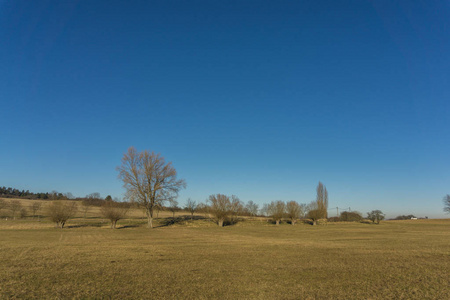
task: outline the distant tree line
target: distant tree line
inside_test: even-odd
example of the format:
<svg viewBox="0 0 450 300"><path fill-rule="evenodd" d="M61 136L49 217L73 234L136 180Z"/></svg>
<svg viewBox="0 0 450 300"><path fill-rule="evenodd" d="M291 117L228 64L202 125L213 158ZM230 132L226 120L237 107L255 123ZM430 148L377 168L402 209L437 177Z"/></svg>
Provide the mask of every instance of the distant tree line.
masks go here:
<svg viewBox="0 0 450 300"><path fill-rule="evenodd" d="M28 190L21 190L9 187L3 187L0 187L0 197L7 198L11 198L32 199L40 199L44 200L51 199L67 199L66 195L62 194L64 193L59 193L55 191L43 193L35 193L31 192Z"/></svg>
<svg viewBox="0 0 450 300"><path fill-rule="evenodd" d="M21 190L9 187L4 187L0 187L0 198L15 198L19 199L42 200L69 200L86 201L90 205L95 206L99 206L103 205L104 201L113 200L117 202L120 199L114 198L114 199L109 195L104 198L101 197L100 193L96 192L88 194L84 197L75 197L71 192L63 193L54 190L50 192L35 193L28 190Z"/></svg>
<svg viewBox="0 0 450 300"><path fill-rule="evenodd" d="M28 199L51 200L64 200L75 199L71 192L65 193L58 192L54 190L50 192L35 193L28 190L21 190L9 187L4 187L0 187L0 197L5 198L13 198Z"/></svg>

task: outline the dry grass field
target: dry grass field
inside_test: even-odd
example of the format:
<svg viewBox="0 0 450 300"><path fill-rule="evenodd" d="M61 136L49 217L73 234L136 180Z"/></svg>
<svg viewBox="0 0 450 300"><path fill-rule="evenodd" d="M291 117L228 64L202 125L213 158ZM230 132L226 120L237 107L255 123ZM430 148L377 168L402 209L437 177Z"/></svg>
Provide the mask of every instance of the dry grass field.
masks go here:
<svg viewBox="0 0 450 300"><path fill-rule="evenodd" d="M80 216L68 222L66 229L57 229L43 217L39 223L36 219L0 220L0 298L46 298L56 299L79 298L131 298L162 299L166 298L195 299L219 298L228 299L450 299L450 220L429 220L387 221L377 225L354 223L334 223L316 226L283 224L277 227L260 220L248 220L233 226L219 228L207 220L184 221L180 224L168 225L163 219L159 220L160 227L150 230L144 227L145 220L133 218L119 221L119 229L110 230L107 223L93 215L85 219Z"/></svg>

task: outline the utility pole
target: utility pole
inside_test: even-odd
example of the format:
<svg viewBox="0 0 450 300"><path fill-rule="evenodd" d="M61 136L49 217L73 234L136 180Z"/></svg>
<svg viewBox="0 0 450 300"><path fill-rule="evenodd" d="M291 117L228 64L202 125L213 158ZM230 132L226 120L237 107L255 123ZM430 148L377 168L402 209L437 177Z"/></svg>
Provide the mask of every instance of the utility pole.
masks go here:
<svg viewBox="0 0 450 300"><path fill-rule="evenodd" d="M339 217L339 209L340 208L336 207L337 211L337 217Z"/></svg>

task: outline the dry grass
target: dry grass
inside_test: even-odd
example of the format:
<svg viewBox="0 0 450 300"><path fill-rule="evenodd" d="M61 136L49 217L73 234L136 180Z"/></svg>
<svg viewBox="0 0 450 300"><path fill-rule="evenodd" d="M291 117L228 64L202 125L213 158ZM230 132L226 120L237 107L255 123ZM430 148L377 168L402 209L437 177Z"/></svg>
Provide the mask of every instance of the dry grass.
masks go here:
<svg viewBox="0 0 450 300"><path fill-rule="evenodd" d="M144 227L145 220L129 219L118 222L121 229L112 230L100 219L73 219L65 230L55 229L51 223L32 220L0 221L0 298L157 298L204 299L208 298L285 299L450 299L450 220L420 220L383 222L379 225L349 223L345 224L333 223L327 226L289 225L273 226L259 220L248 220L235 226L219 228L206 220L183 220L179 223L150 230Z"/></svg>

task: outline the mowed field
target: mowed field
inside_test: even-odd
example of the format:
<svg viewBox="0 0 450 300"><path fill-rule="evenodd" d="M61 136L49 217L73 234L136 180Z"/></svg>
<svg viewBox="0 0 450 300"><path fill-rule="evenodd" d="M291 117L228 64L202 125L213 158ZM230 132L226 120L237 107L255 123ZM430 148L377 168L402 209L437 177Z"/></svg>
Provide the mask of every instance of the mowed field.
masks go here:
<svg viewBox="0 0 450 300"><path fill-rule="evenodd" d="M378 225L355 223L336 223L314 226L304 224L275 226L262 219L247 220L236 225L219 228L206 219L184 221L180 224L170 225L163 218L157 223L163 226L153 229L144 228L145 220L133 218L120 221L116 230L112 230L100 218L79 216L67 224L67 228L57 230L47 219L0 220L0 298L49 298L53 299L84 298L206 299L212 298L237 299L450 299L450 220L426 220L386 221Z"/></svg>

